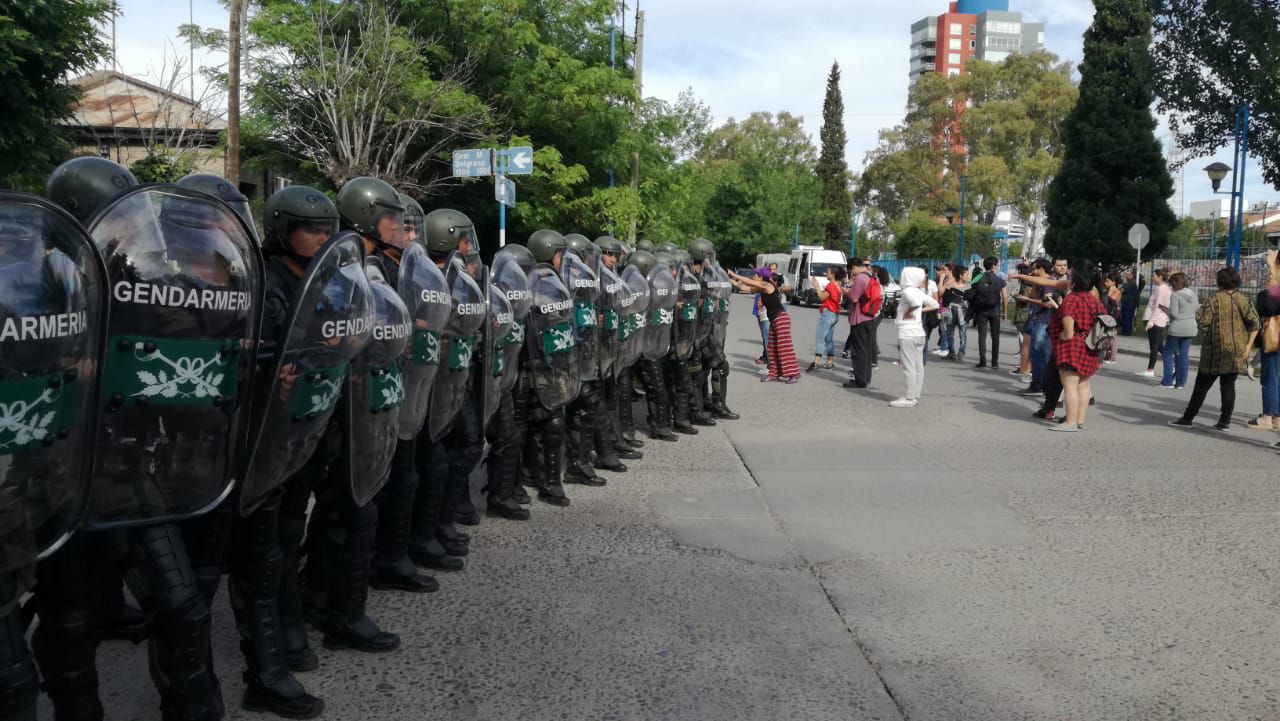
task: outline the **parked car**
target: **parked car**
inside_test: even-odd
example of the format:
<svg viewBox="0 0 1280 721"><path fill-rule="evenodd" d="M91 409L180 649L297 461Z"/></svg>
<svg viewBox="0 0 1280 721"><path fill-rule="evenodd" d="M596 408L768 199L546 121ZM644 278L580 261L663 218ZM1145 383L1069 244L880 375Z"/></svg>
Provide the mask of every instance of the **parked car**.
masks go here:
<svg viewBox="0 0 1280 721"><path fill-rule="evenodd" d="M756 271L752 268L738 268L735 272L736 274L745 278L750 278L754 279L756 276ZM732 292L735 293L749 293L749 291L739 290L738 286L734 285Z"/></svg>
<svg viewBox="0 0 1280 721"><path fill-rule="evenodd" d="M788 299L791 303L816 306L820 304L817 291L826 287L826 271L833 267L846 268L847 260L843 251L825 249L819 246L801 246L792 251L785 273L786 283L791 289Z"/></svg>

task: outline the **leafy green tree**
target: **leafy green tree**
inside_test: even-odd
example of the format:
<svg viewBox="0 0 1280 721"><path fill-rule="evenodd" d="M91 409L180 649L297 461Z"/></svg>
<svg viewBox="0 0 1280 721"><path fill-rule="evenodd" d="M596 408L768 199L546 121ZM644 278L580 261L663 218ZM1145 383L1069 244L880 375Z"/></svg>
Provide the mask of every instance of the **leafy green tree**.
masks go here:
<svg viewBox="0 0 1280 721"><path fill-rule="evenodd" d="M1163 250L1178 221L1166 202L1174 188L1155 134L1156 122L1150 109L1155 97L1150 54L1151 16L1145 0L1095 0L1096 16L1085 37L1079 102L1066 120L1063 131L1064 153L1062 168L1050 186L1047 213L1046 248L1055 255L1094 259L1105 264L1125 261L1131 256L1126 234L1133 223L1145 223L1151 231L1151 241L1144 254L1153 257Z"/></svg>
<svg viewBox="0 0 1280 721"><path fill-rule="evenodd" d="M901 225L894 246L898 259L917 259L926 260L955 259L959 248L960 226L937 222L926 214L918 213ZM984 225L966 224L964 230L964 260L975 254L983 256L992 254L994 245L994 229Z"/></svg>
<svg viewBox="0 0 1280 721"><path fill-rule="evenodd" d="M80 96L79 89L67 81L70 77L93 67L108 51L95 25L110 17L113 4L107 0L43 0L39 2L9 2L0 7L0 106L4 109L0 116L0 187L40 188L44 175L64 157L70 145L66 132L57 122L71 116L71 106Z"/></svg>
<svg viewBox="0 0 1280 721"><path fill-rule="evenodd" d="M820 133L821 149L816 168L816 172L822 184L822 203L824 235L828 248L842 245L845 238L851 212L851 199L849 189L849 173L845 158L846 134L844 127L844 107L840 85L841 74L838 63L833 63L828 78L823 107L823 123Z"/></svg>
<svg viewBox="0 0 1280 721"><path fill-rule="evenodd" d="M1280 85L1280 4L1272 0L1206 0L1197 3L1184 0L1153 0L1155 11L1153 52L1160 111L1169 115L1170 125L1180 146L1206 156L1231 142L1237 106L1251 104L1250 152L1260 160L1264 178L1273 185L1280 185L1280 94L1275 91Z"/></svg>
<svg viewBox="0 0 1280 721"><path fill-rule="evenodd" d="M189 154L168 152L163 148L155 148L151 153L131 165L130 170L141 183L173 183L190 173L192 168L191 158Z"/></svg>

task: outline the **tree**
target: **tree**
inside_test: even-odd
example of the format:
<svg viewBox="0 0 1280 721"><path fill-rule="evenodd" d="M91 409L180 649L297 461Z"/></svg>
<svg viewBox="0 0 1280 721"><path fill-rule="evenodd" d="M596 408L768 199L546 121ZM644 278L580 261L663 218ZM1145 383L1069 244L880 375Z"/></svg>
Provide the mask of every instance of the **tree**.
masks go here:
<svg viewBox="0 0 1280 721"><path fill-rule="evenodd" d="M255 79L251 88L250 108L254 114L271 120L257 126L288 155L313 165L336 186L355 176L371 175L383 178L400 189L421 196L431 195L450 182L442 154L479 135L489 120L489 108L465 88L471 68L464 62L433 74L427 60L436 47L399 23L399 17L383 3L296 3L285 0L267 0L249 24L257 43L251 59Z"/></svg>
<svg viewBox="0 0 1280 721"><path fill-rule="evenodd" d="M1252 118L1249 149L1260 161L1264 178L1273 185L1280 185L1280 96L1275 89L1280 86L1280 4L1272 0L1206 0L1200 3L1183 0L1155 0L1154 53L1159 110L1168 115L1178 146L1206 156L1230 143L1238 105L1252 105Z"/></svg>
<svg viewBox="0 0 1280 721"><path fill-rule="evenodd" d="M1062 168L1050 186L1047 213L1046 248L1056 256L1093 259L1103 263L1122 262L1131 256L1126 234L1133 223L1145 223L1151 231L1151 242L1143 254L1154 258L1165 246L1178 221L1166 202L1174 188L1155 134L1156 123L1150 109L1155 97L1150 55L1151 17L1145 0L1095 0L1096 11L1093 23L1085 36L1079 101L1066 120L1063 130L1064 154Z"/></svg>
<svg viewBox="0 0 1280 721"><path fill-rule="evenodd" d="M95 25L110 18L113 5L109 0L46 0L32 3L7 3L0 10L0 106L5 109L0 115L0 186L38 188L48 171L63 158L70 145L68 137L58 122L70 116L73 103L79 98L79 90L68 79L93 67L108 51Z"/></svg>
<svg viewBox="0 0 1280 721"><path fill-rule="evenodd" d="M851 213L851 201L849 189L849 175L845 157L846 135L844 127L844 107L840 86L841 77L838 63L833 63L828 79L823 108L823 123L820 133L821 149L816 168L816 173L822 184L822 203L824 234L827 245L833 247L843 241Z"/></svg>
<svg viewBox="0 0 1280 721"><path fill-rule="evenodd" d="M939 223L927 214L917 213L900 226L894 246L899 259L911 259L934 260L955 258L959 245L960 226ZM965 259L974 254L984 256L992 254L994 245L994 229L984 225L966 224L964 230L964 249Z"/></svg>

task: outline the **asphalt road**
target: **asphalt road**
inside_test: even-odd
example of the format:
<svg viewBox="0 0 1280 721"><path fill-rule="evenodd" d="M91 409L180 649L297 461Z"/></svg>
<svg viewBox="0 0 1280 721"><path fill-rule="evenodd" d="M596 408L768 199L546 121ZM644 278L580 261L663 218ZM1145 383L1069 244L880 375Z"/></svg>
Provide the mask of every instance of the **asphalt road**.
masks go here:
<svg viewBox="0 0 1280 721"><path fill-rule="evenodd" d="M565 510L536 503L531 523L485 519L464 572L439 575L443 590L428 597L374 592L370 613L405 639L402 650L382 657L320 650L322 667L299 678L329 704L324 719L499 719L899 719L949 721L1171 719L1280 719L1280 536L1275 531L1280 498L1273 433L1245 430L1243 420L1261 409L1257 385L1241 379L1237 426L1229 435L1207 430L1217 412L1216 392L1193 432L1166 427L1186 402L1187 391L1162 391L1133 375L1143 361L1125 355L1094 383L1099 402L1082 434L1047 433L1012 375L939 361L928 365L924 401L914 410L888 407L903 385L891 323L879 335L884 355L870 390L844 391L844 370L810 373L796 386L757 382L758 335L745 296L736 296L730 336L732 405L743 417L674 444L648 442L645 457L603 489L570 488L573 505ZM109 719L158 719L142 648L112 642L99 654ZM231 719L268 718L239 711L241 665L224 593L215 611L216 657ZM794 331L803 366L807 365L817 311L794 309Z"/></svg>

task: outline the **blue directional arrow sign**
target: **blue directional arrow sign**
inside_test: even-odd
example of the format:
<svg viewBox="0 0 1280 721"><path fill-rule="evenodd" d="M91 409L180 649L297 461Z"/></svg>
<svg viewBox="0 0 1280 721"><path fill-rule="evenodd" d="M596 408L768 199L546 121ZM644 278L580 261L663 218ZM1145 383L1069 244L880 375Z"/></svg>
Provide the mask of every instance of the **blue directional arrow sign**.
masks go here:
<svg viewBox="0 0 1280 721"><path fill-rule="evenodd" d="M508 178L500 175L495 178L495 199L504 206L514 208L516 205L516 186L514 182Z"/></svg>
<svg viewBox="0 0 1280 721"><path fill-rule="evenodd" d="M452 158L452 174L456 177L486 177L492 175L492 149L466 149L464 150L454 150Z"/></svg>
<svg viewBox="0 0 1280 721"><path fill-rule="evenodd" d="M516 175L532 174L534 165L532 148L528 146L518 146L496 151L504 174Z"/></svg>

